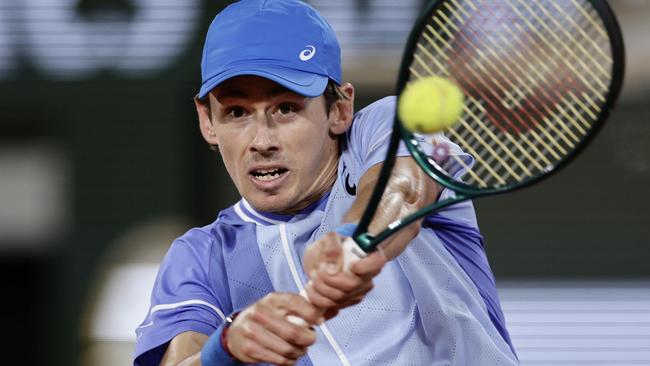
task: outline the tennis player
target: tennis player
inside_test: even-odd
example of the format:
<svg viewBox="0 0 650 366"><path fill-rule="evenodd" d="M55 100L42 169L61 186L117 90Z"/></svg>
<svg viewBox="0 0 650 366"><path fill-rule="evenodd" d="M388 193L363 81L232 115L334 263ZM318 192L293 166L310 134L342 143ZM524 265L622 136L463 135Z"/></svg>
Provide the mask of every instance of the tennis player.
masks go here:
<svg viewBox="0 0 650 366"><path fill-rule="evenodd" d="M298 0L246 0L234 3L218 14L208 30L202 61L202 85L195 102L203 138L218 151L243 199L219 214L215 222L189 231L174 242L160 267L145 320L136 331L135 365L230 365L249 363L288 365L517 365L471 203L459 204L414 224L389 239L380 250L353 264L348 273L341 269L341 239L351 234L364 209L385 155L395 108L395 97L384 98L353 114L354 87L342 81L339 44L331 27L313 8ZM452 195L425 176L402 149L392 178L372 227L378 228L442 196ZM450 143L450 152L471 165L472 158ZM287 320L290 315L306 320L303 326ZM310 301L297 294L304 286ZM463 174L461 165L454 173Z"/></svg>

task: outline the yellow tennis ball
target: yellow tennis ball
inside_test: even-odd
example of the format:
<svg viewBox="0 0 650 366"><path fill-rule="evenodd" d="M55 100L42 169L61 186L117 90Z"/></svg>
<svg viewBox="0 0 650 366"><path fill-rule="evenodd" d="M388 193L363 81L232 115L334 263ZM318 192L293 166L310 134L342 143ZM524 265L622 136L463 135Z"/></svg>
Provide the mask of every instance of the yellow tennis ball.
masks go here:
<svg viewBox="0 0 650 366"><path fill-rule="evenodd" d="M434 133L445 129L457 122L462 115L464 104L464 96L459 87L446 78L431 76L414 81L407 85L399 98L398 111L398 116L405 128L411 131L425 133Z"/></svg>

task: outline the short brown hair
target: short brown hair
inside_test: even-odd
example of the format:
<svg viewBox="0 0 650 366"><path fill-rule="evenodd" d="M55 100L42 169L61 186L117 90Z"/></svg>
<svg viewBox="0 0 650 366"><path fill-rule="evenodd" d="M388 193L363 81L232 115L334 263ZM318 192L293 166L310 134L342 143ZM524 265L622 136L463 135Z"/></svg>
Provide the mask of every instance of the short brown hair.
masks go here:
<svg viewBox="0 0 650 366"><path fill-rule="evenodd" d="M331 109L335 102L342 100L349 100L348 96L344 94L339 85L334 81L330 79L323 93L325 99L325 103L326 113L329 118L329 113Z"/></svg>

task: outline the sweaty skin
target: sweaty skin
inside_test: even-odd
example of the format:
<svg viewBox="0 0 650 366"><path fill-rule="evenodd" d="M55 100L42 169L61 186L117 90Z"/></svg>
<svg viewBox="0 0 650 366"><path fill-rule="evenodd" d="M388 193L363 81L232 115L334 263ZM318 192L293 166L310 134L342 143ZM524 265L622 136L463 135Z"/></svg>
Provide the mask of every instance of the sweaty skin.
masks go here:
<svg viewBox="0 0 650 366"><path fill-rule="evenodd" d="M308 98L294 93L269 80L253 76L240 76L224 82L209 94L209 104L195 101L202 135L209 144L218 146L228 172L242 196L256 208L263 211L288 214L297 212L317 200L330 190L336 179L339 155L338 137L351 126L353 115L354 88L347 82L340 87L348 99L335 102L328 114L325 110L324 97ZM243 310L230 327L226 342L231 353L239 360L248 363L265 362L280 365L293 365L316 340L312 327L336 315L340 309L360 302L372 287L372 278L378 274L385 263L399 254L419 231L418 221L392 237L382 245L382 249L353 264L348 272L341 272L341 237L331 232L311 245L305 252L304 266L311 279L307 289L310 301L291 293L271 293ZM371 228L371 232L436 198L440 189L408 158L399 158ZM200 365L200 351L208 337L195 331L178 334L169 344L160 365ZM380 163L367 171L360 180L357 198L343 222L357 222L365 208L381 167ZM303 318L308 323L301 326L287 321L287 314Z"/></svg>

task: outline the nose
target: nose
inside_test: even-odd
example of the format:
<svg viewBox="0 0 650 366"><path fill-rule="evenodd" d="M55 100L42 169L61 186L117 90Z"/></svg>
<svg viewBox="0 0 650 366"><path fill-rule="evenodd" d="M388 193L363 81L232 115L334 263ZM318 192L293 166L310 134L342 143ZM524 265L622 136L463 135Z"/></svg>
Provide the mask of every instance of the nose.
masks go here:
<svg viewBox="0 0 650 366"><path fill-rule="evenodd" d="M259 120L254 125L254 137L251 142L250 147L251 151L257 152L263 154L267 154L272 153L280 149L275 135L276 133L275 129L271 120Z"/></svg>

